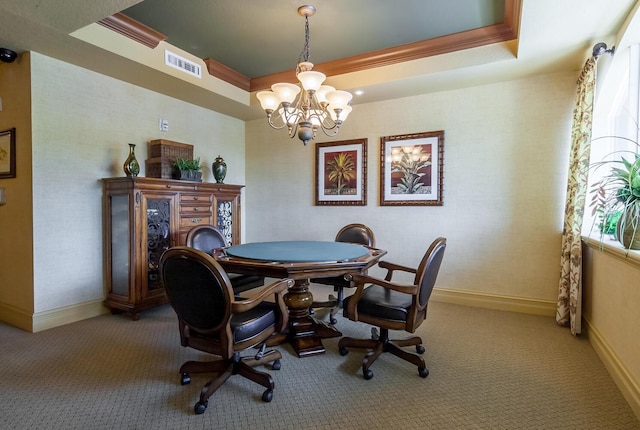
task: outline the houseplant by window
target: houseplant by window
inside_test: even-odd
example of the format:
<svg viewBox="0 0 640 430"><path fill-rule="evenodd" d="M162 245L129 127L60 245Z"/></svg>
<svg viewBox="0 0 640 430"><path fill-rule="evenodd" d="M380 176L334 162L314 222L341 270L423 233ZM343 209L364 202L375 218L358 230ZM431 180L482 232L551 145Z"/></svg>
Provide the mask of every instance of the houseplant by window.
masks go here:
<svg viewBox="0 0 640 430"><path fill-rule="evenodd" d="M616 237L626 249L640 249L640 154L629 151L619 159L602 161L594 164L593 168L609 167L611 172L593 185L592 207L594 215L599 214L604 221L614 217L619 210L620 214L616 227ZM601 235L606 234L606 229L601 229Z"/></svg>
<svg viewBox="0 0 640 430"><path fill-rule="evenodd" d="M174 163L174 178L176 179L201 182L202 176L200 158L192 159L178 158Z"/></svg>

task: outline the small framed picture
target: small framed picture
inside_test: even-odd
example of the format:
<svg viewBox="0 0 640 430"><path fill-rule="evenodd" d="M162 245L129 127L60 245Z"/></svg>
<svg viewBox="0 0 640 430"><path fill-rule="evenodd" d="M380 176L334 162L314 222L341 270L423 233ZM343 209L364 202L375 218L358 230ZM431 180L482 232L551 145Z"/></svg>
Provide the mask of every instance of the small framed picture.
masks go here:
<svg viewBox="0 0 640 430"><path fill-rule="evenodd" d="M391 136L381 137L380 162L380 206L403 205L443 206L443 159L444 131L437 131Z"/></svg>
<svg viewBox="0 0 640 430"><path fill-rule="evenodd" d="M15 147L16 143L15 138L15 128L11 128L10 130L0 131L0 178L16 178L16 151Z"/></svg>
<svg viewBox="0 0 640 430"><path fill-rule="evenodd" d="M326 143L316 143L316 205L366 205L367 161L367 138Z"/></svg>

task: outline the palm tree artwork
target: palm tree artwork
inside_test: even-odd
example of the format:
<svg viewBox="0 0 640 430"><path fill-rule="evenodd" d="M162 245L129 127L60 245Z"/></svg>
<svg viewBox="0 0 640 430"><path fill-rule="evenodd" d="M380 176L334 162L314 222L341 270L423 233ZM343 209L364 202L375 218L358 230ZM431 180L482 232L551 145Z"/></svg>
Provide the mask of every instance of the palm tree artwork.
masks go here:
<svg viewBox="0 0 640 430"><path fill-rule="evenodd" d="M334 153L333 158L327 159L325 172L326 172L328 183L332 186L326 190L337 195L349 194L353 194L356 185L349 186L357 177L356 165L352 152L354 151L349 151Z"/></svg>
<svg viewBox="0 0 640 430"><path fill-rule="evenodd" d="M399 181L395 184L400 194L409 194L424 193L424 187L430 187L430 175L426 178L423 177L429 173L428 168L432 165L431 154L424 151L424 145L417 145L413 146L400 146L392 148L391 153L391 173L400 173ZM429 179L429 184L424 181Z"/></svg>

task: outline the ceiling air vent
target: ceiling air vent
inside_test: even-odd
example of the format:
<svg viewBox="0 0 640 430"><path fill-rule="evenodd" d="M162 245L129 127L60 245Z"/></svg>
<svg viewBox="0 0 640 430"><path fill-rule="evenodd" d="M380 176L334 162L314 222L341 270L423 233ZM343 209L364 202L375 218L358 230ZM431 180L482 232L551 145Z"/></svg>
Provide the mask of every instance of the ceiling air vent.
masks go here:
<svg viewBox="0 0 640 430"><path fill-rule="evenodd" d="M167 50L165 50L165 64L169 66L190 74L199 78L201 78L201 67L197 64L190 61L182 57Z"/></svg>

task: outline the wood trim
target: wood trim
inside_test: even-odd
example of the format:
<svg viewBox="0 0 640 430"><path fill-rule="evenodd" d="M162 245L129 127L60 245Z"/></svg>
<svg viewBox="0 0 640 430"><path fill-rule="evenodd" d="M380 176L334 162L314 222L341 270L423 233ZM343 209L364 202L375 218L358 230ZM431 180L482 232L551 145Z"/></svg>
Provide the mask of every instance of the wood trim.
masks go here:
<svg viewBox="0 0 640 430"><path fill-rule="evenodd" d="M337 60L314 65L316 69L322 71L327 77L370 69L457 51L515 39L518 37L518 31L522 0L505 0L505 18L503 23L434 38ZM251 92L266 89L276 82L296 82L294 69L251 79Z"/></svg>
<svg viewBox="0 0 640 430"><path fill-rule="evenodd" d="M522 6L522 0L505 0L505 15L504 24L511 28L513 33L516 36L513 38L517 38L519 33L519 26L521 14Z"/></svg>
<svg viewBox="0 0 640 430"><path fill-rule="evenodd" d="M130 38L144 45L153 49L162 41L166 40L167 36L121 13L116 13L97 22L99 24L120 34Z"/></svg>
<svg viewBox="0 0 640 430"><path fill-rule="evenodd" d="M203 60L207 68L209 74L241 89L246 91L250 91L250 78L247 77L225 65L210 58L208 58Z"/></svg>

